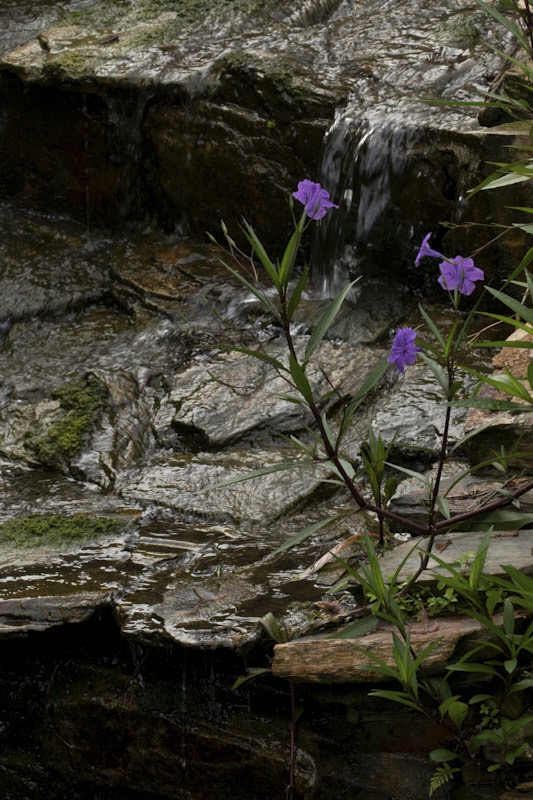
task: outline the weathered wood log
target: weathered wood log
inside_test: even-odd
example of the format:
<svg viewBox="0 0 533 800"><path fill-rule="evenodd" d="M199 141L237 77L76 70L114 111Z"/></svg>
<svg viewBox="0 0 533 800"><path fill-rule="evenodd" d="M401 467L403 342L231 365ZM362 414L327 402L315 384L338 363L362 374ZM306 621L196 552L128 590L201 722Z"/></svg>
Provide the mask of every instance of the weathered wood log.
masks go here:
<svg viewBox="0 0 533 800"><path fill-rule="evenodd" d="M276 676L294 681L317 683L330 683L349 682L355 683L378 682L384 680L372 666L372 659L366 654L371 653L390 665L394 664L392 644L393 626L382 624L378 631L353 639L335 639L322 637L304 638L275 646L272 670ZM437 643L423 664L429 673L443 672L463 640L483 638L483 625L467 616L451 616L430 620L427 625L414 623L411 627L411 642L416 653L432 642ZM510 564L526 573L533 573L533 529L494 534L489 545L484 571L489 574L503 574L502 564ZM444 562L461 564L468 571L468 559L472 560L484 533L450 533L437 538L434 553ZM381 560L381 568L385 577L393 574L403 561L403 566L398 577L401 582L417 569L427 544L426 538L405 543L384 554ZM447 570L430 557L428 568L421 577L422 582L434 581Z"/></svg>
<svg viewBox="0 0 533 800"><path fill-rule="evenodd" d="M384 680L372 666L374 661L365 653L371 653L392 666L394 662L392 648L394 627L385 625L376 632L354 639L304 638L275 646L272 673L278 677L297 682L324 683L355 683L380 682ZM411 641L414 651L418 653L432 642L436 642L435 647L423 663L428 673L437 674L444 671L461 641L467 637L482 638L483 626L475 620L466 616L454 616L429 621L427 625L415 622L411 627Z"/></svg>

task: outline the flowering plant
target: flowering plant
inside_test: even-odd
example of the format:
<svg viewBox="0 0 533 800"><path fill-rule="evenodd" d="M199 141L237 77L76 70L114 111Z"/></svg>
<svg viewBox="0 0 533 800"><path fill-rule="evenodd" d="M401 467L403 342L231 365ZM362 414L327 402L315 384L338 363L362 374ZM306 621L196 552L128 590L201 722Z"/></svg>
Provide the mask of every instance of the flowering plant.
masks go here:
<svg viewBox="0 0 533 800"><path fill-rule="evenodd" d="M461 297L471 295L484 278L483 270L476 266L473 259L458 255L450 259L430 246L431 233L424 237L414 263L417 269L425 258L439 258L439 284L450 295L456 318L445 336L421 306L420 312L430 334L425 340L412 326L402 326L395 332L389 357L384 359L345 406L336 428L312 390L307 371L316 348L327 333L353 284L349 284L329 305L315 324L302 358L295 344L292 322L308 280L307 266L297 274L296 259L302 236L307 227L337 207L321 184L304 179L290 198L291 212L295 200L304 207L298 220L294 217L294 231L280 260L273 262L252 227L245 222L244 233L275 292L276 299L263 287L255 274L249 279L226 264L230 270L278 322L288 350L288 363L284 363L259 349L235 348L269 364L290 383L297 394L289 398L310 413L314 421L314 439L311 444L291 437L310 462L326 462L348 491L358 509L373 512L379 520L380 544L384 545L386 524L393 523L415 535L427 537L419 568L403 587L384 579L367 532L364 538L369 565L350 570L372 602L373 611L398 627L399 635L393 640L396 663L413 660L407 675L397 674L382 662L375 665L377 670L388 676L394 674L403 686L402 692L376 689L375 693L429 713L417 692L418 671L431 646L417 656L413 653L400 600L409 593L428 564L436 536L480 516L485 530L498 521L498 512L509 506L513 507L514 526L518 528L533 518L516 510L520 496L533 488L533 480L518 484L513 490L506 489L494 500L482 500L476 507L461 513L451 513L441 485L444 466L450 452L449 434L452 404L459 402L462 385L459 375L464 349L468 347L468 329L472 314L462 316L459 310ZM383 477L390 450L375 433L369 430L368 443L361 448L362 469L372 490L370 498L357 480L360 475L342 454L342 439L364 398L375 387L392 363L400 375L420 357L434 374L442 393L444 418L436 473L431 483L425 476L418 476L427 488L426 520L421 522L399 514L389 507L390 492ZM467 706L447 689L449 696L439 694L447 683L444 679L438 690L430 681L425 688L437 706L437 717L448 731L455 731L466 757L470 757L467 740L462 732ZM492 614L505 597L501 587L491 597L489 610L479 610L479 586L465 581L461 574L452 569L448 587L474 604L474 612L493 631ZM330 516L289 539L275 551L288 549L338 518ZM458 770L449 766L450 751L439 751L443 764L438 768L435 780L448 779ZM487 533L473 569L479 584L483 580L482 569L488 545ZM244 480L282 468L293 469L302 464L292 462L262 469L233 480ZM520 646L533 653L533 627ZM512 648L505 638L501 651L506 658ZM222 226L231 250L235 255L236 245ZM411 470L395 466L400 471L412 476ZM509 583L506 592L518 591ZM508 605L506 614L513 615L512 605ZM370 603L360 611L370 611ZM506 526L513 525L507 515Z"/></svg>
<svg viewBox="0 0 533 800"><path fill-rule="evenodd" d="M308 338L303 357L299 356L292 329L292 322L308 280L308 270L305 266L295 277L296 258L303 234L307 227L338 207L320 184L304 179L289 199L294 221L294 231L280 260L273 262L252 227L245 222L244 233L277 295L276 301L257 279L250 280L234 269L226 265L277 321L287 345L289 356L288 365L258 349L238 348L249 355L271 364L297 391L291 400L309 411L315 423L315 442L310 445L292 438L310 461L327 462L337 477L347 488L357 508L376 513L380 524L380 543L384 544L384 531L387 523L393 523L412 534L428 536L427 553L413 579L413 583L427 566L435 536L482 515L485 527L491 524L491 514L516 503L517 499L533 486L533 482L522 485L490 502L481 502L477 507L459 514L451 514L445 497L441 493L442 471L450 450L449 433L452 405L468 402L461 397L462 383L459 377L468 343L468 330L472 314L463 317L459 311L461 297L471 295L484 277L483 270L474 264L474 260L460 255L450 259L430 246L430 232L425 236L414 261L415 269L427 258L439 258L439 285L449 293L457 317L445 337L421 306L420 312L430 335L425 339L413 327L403 326L396 331L388 359L383 361L344 408L341 421L335 430L319 400L314 397L307 371L314 353L330 327L355 281L346 286L325 310ZM401 374L420 356L435 377L443 395L444 417L439 455L435 477L431 483L422 478L427 490L427 521L423 522L399 515L389 508L380 486L373 486L373 498L368 498L359 484L352 463L342 456L342 441L357 410L370 390L377 385L392 363ZM279 550L289 548L335 518L329 518L284 543ZM303 206L300 218L294 217L294 199ZM236 246L223 225L223 229L233 254ZM266 467L257 473L244 476L250 478L270 470ZM517 511L517 524L526 518ZM294 469L295 463L286 464L287 469ZM365 462L368 471L373 466Z"/></svg>

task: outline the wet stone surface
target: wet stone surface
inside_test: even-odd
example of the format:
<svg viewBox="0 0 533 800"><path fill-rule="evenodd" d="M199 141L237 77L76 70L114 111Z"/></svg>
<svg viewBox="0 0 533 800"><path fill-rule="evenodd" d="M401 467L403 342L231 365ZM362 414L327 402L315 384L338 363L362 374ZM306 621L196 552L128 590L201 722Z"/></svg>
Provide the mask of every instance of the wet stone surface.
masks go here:
<svg viewBox="0 0 533 800"><path fill-rule="evenodd" d="M125 522L124 532L77 544L44 540L18 548L4 541L0 571L0 601L4 606L2 631L6 636L84 619L92 609L113 608L124 634L133 640L174 641L188 646L240 648L261 636L257 621L270 610L284 618L293 601L318 601L342 573L326 551L347 538L346 557L353 553L366 520L347 516L351 504L323 465L265 473L268 465L302 464L303 458L286 439L294 434L307 441L309 419L286 397L291 389L265 362L225 348L228 343L251 347L284 363L283 347L275 324L219 263L226 256L212 244L150 232L113 243L66 230L59 222L35 218L25 229L24 268L33 276L12 317L5 299L6 326L0 344L4 380L0 397L0 522L38 515L108 517ZM414 311L409 297L373 280L362 283L347 302L329 336L320 344L309 378L337 425L341 408L379 362L390 341L390 329ZM343 455L355 463L370 420L400 453L429 467L435 458L440 422L437 396L422 365L409 370L399 383L391 370L343 443ZM282 556L272 554L287 538L335 511L341 521ZM310 292L303 300L296 343L302 351L326 302ZM3 272L4 299L13 294L13 267ZM16 218L3 209L15 244L19 235ZM60 263L72 264L66 283L60 280ZM71 451L71 434L78 424L83 430ZM320 611L314 607L312 627L320 626ZM453 423L459 435L463 421L460 412ZM252 472L257 477L243 482L235 480ZM332 384L341 387L336 395L327 394ZM71 261L72 246L81 257Z"/></svg>

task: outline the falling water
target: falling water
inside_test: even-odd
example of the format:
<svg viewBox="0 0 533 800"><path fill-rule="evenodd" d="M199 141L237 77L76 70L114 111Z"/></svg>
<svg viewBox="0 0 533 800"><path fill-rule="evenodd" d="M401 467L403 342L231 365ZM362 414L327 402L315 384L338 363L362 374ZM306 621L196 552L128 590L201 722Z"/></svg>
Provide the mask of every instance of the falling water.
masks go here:
<svg viewBox="0 0 533 800"><path fill-rule="evenodd" d="M412 259L414 246L425 226L438 225L440 219L424 198L429 186L428 196L441 196L443 204L449 203L448 219L458 222L463 214L465 190L476 183L477 160L471 145L463 141L451 143L449 129L453 122L452 114L444 118L439 110L403 103L393 110L379 105L362 113L354 100L338 111L325 138L318 173L318 181L327 188L339 208L335 213L327 215L317 227L311 255L311 262L315 291L325 297L336 295L347 283L362 275L369 276L378 268L382 272L401 268ZM439 166L439 151L443 155Z"/></svg>
<svg viewBox="0 0 533 800"><path fill-rule="evenodd" d="M376 245L372 237L377 229L383 230L383 218L392 214L394 201L393 190L407 168L411 151L420 134L417 128L406 126L393 116L366 115L362 118L356 116L353 106L338 112L332 125L326 136L319 173L319 180L339 204L339 212L326 217L319 228L312 255L315 285L318 292L325 296L336 294L345 283L358 277L364 268L362 262L372 258L372 250Z"/></svg>

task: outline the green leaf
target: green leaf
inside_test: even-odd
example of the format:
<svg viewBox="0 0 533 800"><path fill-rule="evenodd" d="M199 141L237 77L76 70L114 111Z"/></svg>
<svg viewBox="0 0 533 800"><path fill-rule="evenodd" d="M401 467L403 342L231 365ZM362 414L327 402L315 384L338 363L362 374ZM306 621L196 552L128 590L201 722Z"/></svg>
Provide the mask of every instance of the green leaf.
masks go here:
<svg viewBox="0 0 533 800"><path fill-rule="evenodd" d="M494 675L492 676L500 677L500 673L494 667L479 663L467 663L453 664L448 666L449 671L459 672L476 673Z"/></svg>
<svg viewBox="0 0 533 800"><path fill-rule="evenodd" d="M448 377L440 365L432 358L428 357L425 353L421 352L419 355L429 368L433 374L436 380L442 389L446 398L448 398L450 389Z"/></svg>
<svg viewBox="0 0 533 800"><path fill-rule="evenodd" d="M242 229L247 239L251 245L255 254L265 269L270 280L276 289L280 289L280 281L277 270L275 266L269 257L263 245L257 236L252 226L245 220Z"/></svg>
<svg viewBox="0 0 533 800"><path fill-rule="evenodd" d="M290 322L300 301L303 292L307 284L309 270L306 265L298 279L298 280L288 303L287 312L288 321Z"/></svg>
<svg viewBox="0 0 533 800"><path fill-rule="evenodd" d="M482 188L484 190L498 188L523 182L533 179L533 171L529 170L523 173L518 172L518 170L514 170L503 174L499 173L494 173L491 180L489 178Z"/></svg>
<svg viewBox="0 0 533 800"><path fill-rule="evenodd" d="M369 393L377 384L388 369L389 365L387 361L383 360L377 366L359 388L349 403L344 412L342 421L339 432L339 440L344 435L349 426L355 412Z"/></svg>
<svg viewBox="0 0 533 800"><path fill-rule="evenodd" d="M509 674L512 674L515 670L517 666L517 659L515 658L504 661L504 667Z"/></svg>
<svg viewBox="0 0 533 800"><path fill-rule="evenodd" d="M516 682L512 685L508 692L510 694L519 693L527 690L533 688L533 678L526 678Z"/></svg>
<svg viewBox="0 0 533 800"><path fill-rule="evenodd" d="M305 354L305 361L308 361L321 341L337 315L348 293L359 279L359 277L345 287L326 309L316 325L307 343Z"/></svg>
<svg viewBox="0 0 533 800"><path fill-rule="evenodd" d="M329 634L324 638L331 639L354 639L368 634L375 630L379 623L379 619L372 615L368 615L368 616L344 626Z"/></svg>
<svg viewBox="0 0 533 800"><path fill-rule="evenodd" d="M265 668L253 667L251 668L247 668L247 674L239 677L234 683L231 688L234 690L238 688L243 684L248 681L263 674L267 673L271 673L271 668Z"/></svg>
<svg viewBox="0 0 533 800"><path fill-rule="evenodd" d="M369 692L369 696L379 697L384 699L391 700L402 705L409 707L418 711L420 711L420 706L415 701L410 698L408 694L400 691L388 690L374 690Z"/></svg>
<svg viewBox="0 0 533 800"><path fill-rule="evenodd" d="M444 748L437 748L429 752L429 756L431 760L437 763L442 763L451 761L457 759L457 754L454 753Z"/></svg>
<svg viewBox="0 0 533 800"><path fill-rule="evenodd" d="M299 544L307 538L323 528L342 518L340 515L334 515L316 522L308 526L297 534L291 537L273 551L273 555L275 555L285 551Z"/></svg>
<svg viewBox="0 0 533 800"><path fill-rule="evenodd" d="M272 474L276 472L287 470L295 470L293 469L309 466L309 462L304 461L283 462L278 463L245 473L234 478L223 481L219 483L215 484L213 488L223 487L250 480L266 475Z"/></svg>
<svg viewBox="0 0 533 800"><path fill-rule="evenodd" d="M515 622L514 609L512 604L510 600L506 599L504 603L503 620L503 627L506 634L511 637L513 636L515 628Z"/></svg>
<svg viewBox="0 0 533 800"><path fill-rule="evenodd" d="M533 325L533 309L527 307L522 303L512 297L489 286L488 285L487 290L503 303L509 307L516 314L527 322Z"/></svg>
<svg viewBox="0 0 533 800"><path fill-rule="evenodd" d="M308 379L305 372L305 368L297 359L295 355L291 352L289 355L289 370L295 386L298 391L309 404L314 403L314 396Z"/></svg>
<svg viewBox="0 0 533 800"><path fill-rule="evenodd" d="M508 369L505 373L499 374L495 374L483 377L483 383L489 384L500 391L523 400L527 403L533 404L533 397L523 385L523 384L512 375Z"/></svg>
<svg viewBox="0 0 533 800"><path fill-rule="evenodd" d="M294 266L301 239L301 232L298 226L291 236L283 255L282 258L279 269L279 282L282 287L286 286L291 276Z"/></svg>
<svg viewBox="0 0 533 800"><path fill-rule="evenodd" d="M253 294L260 303L262 307L268 311L277 320L279 320L279 311L270 301L266 295L261 290L257 288L241 274L236 270L223 261L221 261L222 265L244 286Z"/></svg>
<svg viewBox="0 0 533 800"><path fill-rule="evenodd" d="M442 515L446 519L450 519L451 515L450 508L448 501L444 497L438 496L436 499L436 503Z"/></svg>
<svg viewBox="0 0 533 800"><path fill-rule="evenodd" d="M419 304L419 310L424 320L433 334L441 349L443 352L445 349L445 341L439 329L433 321L422 305Z"/></svg>
<svg viewBox="0 0 533 800"><path fill-rule="evenodd" d="M239 352L262 361L269 364L279 371L288 373L289 371L279 360L260 351L229 345L221 345L221 349L231 352Z"/></svg>
<svg viewBox="0 0 533 800"><path fill-rule="evenodd" d="M467 714L469 709L467 704L461 701L457 700L450 704L447 710L448 715L458 730L461 730L462 725Z"/></svg>
<svg viewBox="0 0 533 800"><path fill-rule="evenodd" d="M513 20L504 15L494 6L482 0L476 0L477 4L489 15L495 19L512 34L513 38L519 43L521 48L527 52L529 52L528 45L523 32Z"/></svg>
<svg viewBox="0 0 533 800"><path fill-rule="evenodd" d="M259 621L262 626L271 639L278 643L285 643L290 640L290 636L286 627L278 622L275 616L270 612L266 613Z"/></svg>

